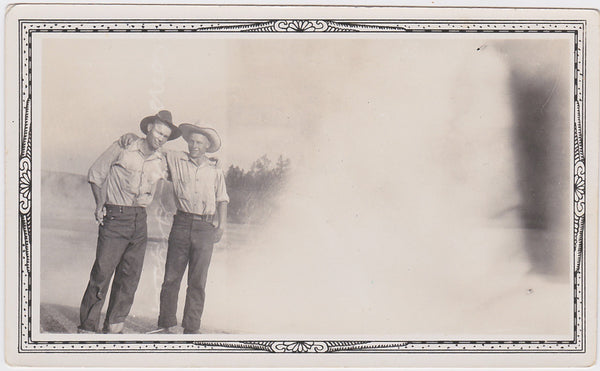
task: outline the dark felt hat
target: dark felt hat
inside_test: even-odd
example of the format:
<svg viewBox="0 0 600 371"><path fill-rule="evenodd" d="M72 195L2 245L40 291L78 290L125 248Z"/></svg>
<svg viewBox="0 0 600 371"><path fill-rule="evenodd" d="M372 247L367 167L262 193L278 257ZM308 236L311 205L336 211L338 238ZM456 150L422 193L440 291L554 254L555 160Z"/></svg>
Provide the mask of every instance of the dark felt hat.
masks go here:
<svg viewBox="0 0 600 371"><path fill-rule="evenodd" d="M160 110L156 115L148 116L141 120L140 127L141 131L145 134L149 133L148 132L148 125L155 122L157 120L163 123L171 128L171 133L168 139L169 141L177 138L181 135L181 131L173 124L172 120L172 116L170 112L166 110Z"/></svg>

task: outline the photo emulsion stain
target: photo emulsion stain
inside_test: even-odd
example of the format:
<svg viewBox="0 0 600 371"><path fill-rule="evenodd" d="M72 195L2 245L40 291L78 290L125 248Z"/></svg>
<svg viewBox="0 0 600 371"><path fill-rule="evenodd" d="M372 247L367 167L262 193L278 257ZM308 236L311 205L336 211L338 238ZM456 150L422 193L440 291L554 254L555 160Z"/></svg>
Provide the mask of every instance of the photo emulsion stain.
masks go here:
<svg viewBox="0 0 600 371"><path fill-rule="evenodd" d="M163 109L171 111L174 124L195 122L217 129L222 139L222 149L212 154L223 172L229 197L227 224L222 240L215 245L206 282L206 299L200 330L203 334L254 334L448 336L469 338L571 336L573 327L572 280L571 108L572 46L566 39L438 38L327 39L321 38L275 39L67 39L55 38L43 40L41 259L40 327L43 333L77 333L81 301L95 257L98 227L94 219L95 204L86 173L97 157L123 134L131 132L140 137L139 120ZM156 331L169 234L177 208L172 181L160 181L148 207L148 240L141 276L123 332L141 334ZM187 284L185 273L179 294L176 332L180 334ZM188 151L186 141L180 138L163 145L165 150Z"/></svg>

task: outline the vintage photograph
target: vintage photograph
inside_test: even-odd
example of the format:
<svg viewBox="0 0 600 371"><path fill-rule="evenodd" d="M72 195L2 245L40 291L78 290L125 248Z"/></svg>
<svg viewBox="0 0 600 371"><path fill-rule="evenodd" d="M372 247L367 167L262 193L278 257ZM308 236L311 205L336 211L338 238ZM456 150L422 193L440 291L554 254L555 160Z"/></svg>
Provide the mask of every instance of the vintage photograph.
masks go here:
<svg viewBox="0 0 600 371"><path fill-rule="evenodd" d="M279 38L275 37L230 39L198 37L64 38L60 35L42 41L42 134L40 331L55 333L98 332L152 333L159 331L247 334L444 334L485 337L507 334L567 337L572 330L572 217L571 154L573 61L569 38L484 37L468 38Z"/></svg>
<svg viewBox="0 0 600 371"><path fill-rule="evenodd" d="M586 244L587 222L586 189L596 190L595 178L586 179L586 154L597 150L585 135L598 129L587 125L584 39L587 25L576 16L564 22L519 20L458 22L322 19L240 20L53 20L19 24L22 46L24 106L21 115L21 157L30 168L30 210L21 206L26 277L19 291L29 296L21 332L31 344L72 344L80 350L141 349L209 352L216 349L261 352L410 351L502 352L585 351L586 269L597 269L585 259L596 254L597 244Z"/></svg>

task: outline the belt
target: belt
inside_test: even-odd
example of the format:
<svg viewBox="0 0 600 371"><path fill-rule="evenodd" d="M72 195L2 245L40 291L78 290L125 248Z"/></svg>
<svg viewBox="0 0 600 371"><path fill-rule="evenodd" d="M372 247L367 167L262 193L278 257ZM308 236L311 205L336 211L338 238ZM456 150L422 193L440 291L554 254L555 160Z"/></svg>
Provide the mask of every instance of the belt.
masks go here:
<svg viewBox="0 0 600 371"><path fill-rule="evenodd" d="M177 215L194 220L209 222L209 223L213 221L215 215L211 214L197 214L185 212L181 210L177 209Z"/></svg>
<svg viewBox="0 0 600 371"><path fill-rule="evenodd" d="M107 212L129 213L135 213L144 211L145 213L145 207L139 206L126 206L109 204L105 204L104 207L105 207Z"/></svg>

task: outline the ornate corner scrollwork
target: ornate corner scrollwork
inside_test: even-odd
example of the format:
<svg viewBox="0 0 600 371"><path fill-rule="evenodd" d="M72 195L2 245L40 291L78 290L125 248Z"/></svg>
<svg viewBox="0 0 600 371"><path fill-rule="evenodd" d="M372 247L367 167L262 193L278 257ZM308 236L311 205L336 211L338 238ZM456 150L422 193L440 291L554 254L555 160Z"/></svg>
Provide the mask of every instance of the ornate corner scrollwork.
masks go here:
<svg viewBox="0 0 600 371"><path fill-rule="evenodd" d="M575 272L579 272L581 267L583 252L583 234L585 215L585 165L583 161L577 161L575 165L574 178L574 214L575 218L574 223L575 234L574 238L575 260Z"/></svg>
<svg viewBox="0 0 600 371"><path fill-rule="evenodd" d="M19 166L19 210L21 214L26 214L30 211L31 203L31 161L28 157L24 157L20 159Z"/></svg>
<svg viewBox="0 0 600 371"><path fill-rule="evenodd" d="M320 341L282 341L278 342L274 342L271 346L271 351L279 353L285 352L298 353L322 353L327 352L329 347L326 342Z"/></svg>
<svg viewBox="0 0 600 371"><path fill-rule="evenodd" d="M575 261L575 272L580 272L583 258L583 247L584 243L583 239L585 220L585 193L586 189L585 166L585 155L583 137L582 121L581 102L575 101L575 129L574 144L575 156L573 193L574 209L574 239Z"/></svg>
<svg viewBox="0 0 600 371"><path fill-rule="evenodd" d="M348 32L371 31L379 31L383 30L394 31L407 31L405 27L392 26L374 25L362 22L358 23L354 22L340 22L328 20L277 20L272 25L264 26L265 30L270 29L275 32Z"/></svg>
<svg viewBox="0 0 600 371"><path fill-rule="evenodd" d="M32 227L31 215L32 185L32 168L31 159L32 155L31 132L31 98L28 98L25 107L24 123L22 137L19 160L19 210L22 228L22 233L23 241L22 248L26 257L25 264L27 271L30 272L30 264L31 256L30 251L31 247Z"/></svg>
<svg viewBox="0 0 600 371"><path fill-rule="evenodd" d="M20 150L19 171L19 210L21 214L25 214L30 211L31 203L31 143L31 98L27 100L24 120L23 137Z"/></svg>
<svg viewBox="0 0 600 371"><path fill-rule="evenodd" d="M230 343L232 342L201 342L194 342L195 345L201 348L213 347L234 348L251 350L275 353L323 353L331 350L326 341L247 341Z"/></svg>
<svg viewBox="0 0 600 371"><path fill-rule="evenodd" d="M574 212L577 217L583 217L585 210L585 166L582 161L578 161L575 165L574 184L574 197L575 205Z"/></svg>
<svg viewBox="0 0 600 371"><path fill-rule="evenodd" d="M325 31L328 29L328 25L326 21L320 20L281 20L275 22L274 27L276 31L299 32L314 32Z"/></svg>
<svg viewBox="0 0 600 371"><path fill-rule="evenodd" d="M28 275L31 276L31 240L32 222L31 213L21 214L21 224L24 226L21 231L22 235L22 240L21 247L24 254L25 258L24 264Z"/></svg>
<svg viewBox="0 0 600 371"><path fill-rule="evenodd" d="M575 234L574 239L574 247L575 257L574 261L575 265L575 270L574 268L575 273L580 273L583 257L583 232L584 222L585 218L583 216L575 220L574 225Z"/></svg>

